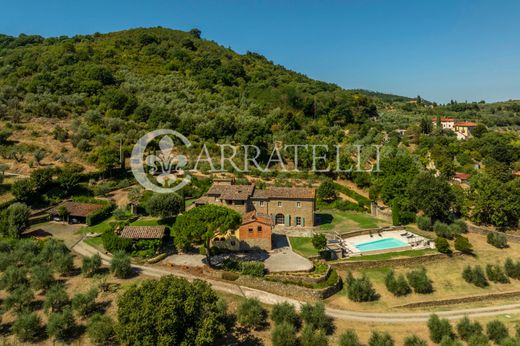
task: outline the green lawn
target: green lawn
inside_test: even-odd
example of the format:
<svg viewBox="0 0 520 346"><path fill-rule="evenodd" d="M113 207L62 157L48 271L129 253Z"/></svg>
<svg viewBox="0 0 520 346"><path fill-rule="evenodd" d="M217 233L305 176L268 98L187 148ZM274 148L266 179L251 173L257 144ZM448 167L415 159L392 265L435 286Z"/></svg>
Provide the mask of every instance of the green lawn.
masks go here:
<svg viewBox="0 0 520 346"><path fill-rule="evenodd" d="M342 232L359 229L377 228L378 227L388 225L387 222L377 219L368 214L358 212L333 210L334 211L324 211L322 212L318 211L316 215L319 223L319 227L321 231L330 231L332 230Z"/></svg>
<svg viewBox="0 0 520 346"><path fill-rule="evenodd" d="M98 224L91 226L86 227L81 229L81 233L103 233L111 229L111 225L110 224L116 220L113 216Z"/></svg>
<svg viewBox="0 0 520 346"><path fill-rule="evenodd" d="M133 226L152 226L163 225L165 226L172 227L175 221L175 219L174 218L168 219L146 218L144 219L140 219L135 221L130 224Z"/></svg>
<svg viewBox="0 0 520 346"><path fill-rule="evenodd" d="M92 238L87 238L84 240L85 242L86 243L97 248L99 248L103 246L103 244L102 237L100 236Z"/></svg>
<svg viewBox="0 0 520 346"><path fill-rule="evenodd" d="M316 250L312 244L311 239L310 237L288 237L289 240L292 248L295 252L305 257L317 256L318 255L318 251Z"/></svg>

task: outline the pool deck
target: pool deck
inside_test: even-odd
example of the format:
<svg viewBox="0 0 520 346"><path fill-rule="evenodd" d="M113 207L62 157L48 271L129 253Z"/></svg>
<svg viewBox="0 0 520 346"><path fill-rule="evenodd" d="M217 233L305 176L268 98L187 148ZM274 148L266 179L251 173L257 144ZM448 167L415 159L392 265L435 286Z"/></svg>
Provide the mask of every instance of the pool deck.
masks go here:
<svg viewBox="0 0 520 346"><path fill-rule="evenodd" d="M411 232L403 231L384 231L378 233L355 236L356 237L345 238L342 240L343 244L348 251L350 256L358 256L372 254L376 254L399 251L430 248L430 246L427 239ZM372 242L389 238L393 238L403 242L408 245L396 247L366 251L361 251L354 245L363 243Z"/></svg>

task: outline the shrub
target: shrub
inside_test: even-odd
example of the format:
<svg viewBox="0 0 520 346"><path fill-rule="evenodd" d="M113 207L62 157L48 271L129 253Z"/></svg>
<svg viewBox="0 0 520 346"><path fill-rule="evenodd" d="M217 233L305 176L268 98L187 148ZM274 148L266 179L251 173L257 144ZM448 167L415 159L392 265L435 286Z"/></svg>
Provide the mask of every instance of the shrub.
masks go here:
<svg viewBox="0 0 520 346"><path fill-rule="evenodd" d="M325 331L322 329L315 329L311 326L307 325L303 328L300 340L300 346L328 346L328 340Z"/></svg>
<svg viewBox="0 0 520 346"><path fill-rule="evenodd" d="M95 300L98 294L98 291L95 287L84 293L78 293L73 297L72 302L72 306L73 310L77 312L81 317L86 317L95 310L96 304Z"/></svg>
<svg viewBox="0 0 520 346"><path fill-rule="evenodd" d="M385 332L373 331L369 339L368 345L371 346L392 346L394 345L394 341L393 339L389 334Z"/></svg>
<svg viewBox="0 0 520 346"><path fill-rule="evenodd" d="M234 281L238 279L240 277L239 274L231 272L222 272L221 277L223 279L229 281Z"/></svg>
<svg viewBox="0 0 520 346"><path fill-rule="evenodd" d="M67 275L71 273L74 269L73 259L70 253L58 253L55 258L53 262L54 262L54 268L56 272L62 275Z"/></svg>
<svg viewBox="0 0 520 346"><path fill-rule="evenodd" d="M355 331L351 329L349 329L340 336L339 341L339 346L360 346L363 344L361 344L357 335Z"/></svg>
<svg viewBox="0 0 520 346"><path fill-rule="evenodd" d="M419 337L415 335L410 335L412 336L407 336L404 341L404 346L427 346L427 342Z"/></svg>
<svg viewBox="0 0 520 346"><path fill-rule="evenodd" d="M497 265L487 264L486 269L486 273L488 280L489 280L496 283L509 283L510 281L508 277L504 272L501 267L501 266Z"/></svg>
<svg viewBox="0 0 520 346"><path fill-rule="evenodd" d="M265 267L263 262L259 261L240 261L239 263L240 271L242 274L256 277L260 277L264 276L265 272Z"/></svg>
<svg viewBox="0 0 520 346"><path fill-rule="evenodd" d="M305 324L315 329L322 329L328 331L332 329L332 321L330 317L326 315L325 310L325 306L322 302L318 302L314 304L308 303L304 304L301 308L300 315Z"/></svg>
<svg viewBox="0 0 520 346"><path fill-rule="evenodd" d="M110 262L110 271L115 276L119 278L126 278L131 275L132 270L131 263L131 259L129 255L122 251L117 251L113 256Z"/></svg>
<svg viewBox="0 0 520 346"><path fill-rule="evenodd" d="M437 237L435 241L435 244L437 251L441 252L439 253L450 254L451 252L451 251L449 243L446 238L441 237Z"/></svg>
<svg viewBox="0 0 520 346"><path fill-rule="evenodd" d="M493 320L488 323L486 327L487 334L490 340L495 341L498 345L505 337L506 339L509 335L508 330L504 323L500 321L496 320Z"/></svg>
<svg viewBox="0 0 520 346"><path fill-rule="evenodd" d="M478 265L473 268L469 265L464 268L464 269L462 274L463 278L466 282L470 283L482 288L488 286L489 284L487 280L481 267Z"/></svg>
<svg viewBox="0 0 520 346"><path fill-rule="evenodd" d="M324 234L318 233L317 233L313 235L311 241L313 245L314 248L318 250L322 250L326 248L327 242L327 240Z"/></svg>
<svg viewBox="0 0 520 346"><path fill-rule="evenodd" d="M252 328L260 328L264 322L265 318L265 311L256 298L247 298L238 306L237 313L237 321L242 325Z"/></svg>
<svg viewBox="0 0 520 346"><path fill-rule="evenodd" d="M490 342L487 336L481 333L477 334L475 334L469 337L468 342L468 346L490 346ZM518 344L513 344L516 345Z"/></svg>
<svg viewBox="0 0 520 346"><path fill-rule="evenodd" d="M112 253L119 251L123 251L127 253L131 252L133 243L133 239L122 238L115 234L113 230L104 233L101 237L103 244L104 248L108 251Z"/></svg>
<svg viewBox="0 0 520 346"><path fill-rule="evenodd" d="M68 308L59 313L52 313L49 317L47 326L46 330L48 335L60 341L66 341L71 338L74 334L76 330L76 324L71 310Z"/></svg>
<svg viewBox="0 0 520 346"><path fill-rule="evenodd" d="M36 290L46 290L52 286L55 282L55 280L52 271L48 266L44 265L34 266L31 270L31 286Z"/></svg>
<svg viewBox="0 0 520 346"><path fill-rule="evenodd" d="M85 277L91 277L98 271L101 266L101 259L100 255L97 253L90 257L84 257L83 260L81 269L82 273Z"/></svg>
<svg viewBox="0 0 520 346"><path fill-rule="evenodd" d="M463 346L462 342L454 337L444 336L441 341L440 344L440 346Z"/></svg>
<svg viewBox="0 0 520 346"><path fill-rule="evenodd" d="M5 298L4 305L6 309L13 309L16 311L20 311L28 307L31 303L34 298L34 294L30 287L24 286L20 286L14 290Z"/></svg>
<svg viewBox="0 0 520 346"><path fill-rule="evenodd" d="M112 319L108 316L100 314L94 314L89 320L87 325L86 332L88 337L93 344L98 345L104 345L111 344L113 340L115 335L114 326Z"/></svg>
<svg viewBox="0 0 520 346"><path fill-rule="evenodd" d="M293 305L287 302L284 302L273 305L271 313L271 320L277 325L283 323L288 323L296 327L299 321L298 315Z"/></svg>
<svg viewBox="0 0 520 346"><path fill-rule="evenodd" d="M39 338L42 332L41 321L37 314L33 312L23 312L18 314L17 318L12 327L12 331L21 342L36 342Z"/></svg>
<svg viewBox="0 0 520 346"><path fill-rule="evenodd" d="M347 295L350 300L357 302L365 302L377 300L379 297L372 285L369 279L364 275L360 278L353 278L350 282L347 287Z"/></svg>
<svg viewBox="0 0 520 346"><path fill-rule="evenodd" d="M468 231L468 226L466 222L462 219L456 219L452 224L452 229L456 230L458 234L467 233Z"/></svg>
<svg viewBox="0 0 520 346"><path fill-rule="evenodd" d="M496 232L492 232L487 234L487 242L497 248L503 249L504 248L508 247L507 238L505 234Z"/></svg>
<svg viewBox="0 0 520 346"><path fill-rule="evenodd" d="M449 239L453 239L454 235L452 231L448 225L442 222L438 221L436 221L433 226L433 229L435 233L438 237Z"/></svg>
<svg viewBox="0 0 520 346"><path fill-rule="evenodd" d="M298 345L297 340L295 327L293 325L286 323L282 323L275 326L273 329L271 336L272 346L294 346Z"/></svg>
<svg viewBox="0 0 520 346"><path fill-rule="evenodd" d="M53 312L62 311L70 303L68 295L63 286L59 284L55 284L46 292L43 308L46 313L50 310L51 314Z"/></svg>
<svg viewBox="0 0 520 346"><path fill-rule="evenodd" d="M464 253L469 254L473 253L473 248L471 244L468 239L468 238L458 235L455 240L454 247L455 245L455 249Z"/></svg>
<svg viewBox="0 0 520 346"><path fill-rule="evenodd" d="M414 270L407 273L407 278L410 285L414 290L415 293L424 294L428 294L433 292L433 287L430 279L428 278L427 273L425 268L421 268L420 270Z"/></svg>
<svg viewBox="0 0 520 346"><path fill-rule="evenodd" d="M12 291L17 288L22 286L26 286L28 284L27 273L25 269L17 267L18 266L10 265L5 271L0 279L0 288L5 289L9 291Z"/></svg>
<svg viewBox="0 0 520 346"><path fill-rule="evenodd" d="M322 200L328 202L334 201L337 197L336 186L332 180L328 179L322 182L319 187L317 191L317 197Z"/></svg>
<svg viewBox="0 0 520 346"><path fill-rule="evenodd" d="M506 275L514 279L520 280L520 261L514 262L511 258L507 258L505 262L504 269Z"/></svg>
<svg viewBox="0 0 520 346"><path fill-rule="evenodd" d="M469 340L471 336L482 333L482 326L477 322L471 322L467 316L464 317L464 318L459 321L456 328L459 335L461 339L467 341Z"/></svg>
<svg viewBox="0 0 520 346"><path fill-rule="evenodd" d="M425 231L431 231L432 229L432 225L431 218L428 216L417 216L416 221L418 228Z"/></svg>
<svg viewBox="0 0 520 346"><path fill-rule="evenodd" d="M443 337L447 337L451 338L453 334L452 328L448 320L444 319L440 319L436 314L430 316L428 322L428 326L431 340L436 343L440 343Z"/></svg>
<svg viewBox="0 0 520 346"><path fill-rule="evenodd" d="M411 289L403 274L401 274L396 278L393 269L385 276L385 284L388 290L396 296L403 296L411 293Z"/></svg>

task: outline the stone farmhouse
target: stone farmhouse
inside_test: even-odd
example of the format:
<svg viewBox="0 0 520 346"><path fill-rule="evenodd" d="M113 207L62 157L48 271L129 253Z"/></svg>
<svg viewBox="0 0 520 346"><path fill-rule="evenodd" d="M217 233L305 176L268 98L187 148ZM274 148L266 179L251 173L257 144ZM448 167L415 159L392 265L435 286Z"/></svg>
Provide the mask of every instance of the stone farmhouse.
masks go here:
<svg viewBox="0 0 520 346"><path fill-rule="evenodd" d="M268 187L264 189L257 189L254 184L244 185L235 185L230 181L215 181L207 193L196 201L195 205L213 204L227 207L233 209L241 214L244 220L238 231L232 231L227 234L215 238L212 245L227 248L231 250L245 250L256 249L271 250L272 229L276 227L285 228L289 227L304 228L313 227L315 222L316 194L315 189L298 187Z"/></svg>

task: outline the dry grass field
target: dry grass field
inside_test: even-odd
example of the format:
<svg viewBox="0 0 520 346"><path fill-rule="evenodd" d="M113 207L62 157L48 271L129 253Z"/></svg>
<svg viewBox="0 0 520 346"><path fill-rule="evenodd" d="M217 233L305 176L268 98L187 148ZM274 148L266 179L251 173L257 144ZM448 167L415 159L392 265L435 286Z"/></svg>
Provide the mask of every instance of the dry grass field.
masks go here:
<svg viewBox="0 0 520 346"><path fill-rule="evenodd" d="M507 284L491 283L487 288L480 288L466 282L462 278L463 268L467 265L480 265L485 269L486 264L503 264L506 258L510 257L515 260L520 260L520 244L510 243L510 247L505 249L498 249L487 243L485 236L474 234L467 234L468 238L474 247L475 256L459 256L424 265L427 271L428 277L433 281L434 292L430 294L417 294L413 293L405 297L396 297L387 290L384 283L385 275L391 268L387 267L372 269L356 270L352 272L356 275L366 274L372 282L376 290L381 296L378 301L367 303L356 303L349 300L344 291L328 299L329 304L335 307L354 310L377 311L405 310L401 308L397 308L397 306L415 302L430 301L502 292L515 291L520 291L520 281L514 280ZM394 267L395 273L406 273L421 266ZM464 305L472 307L490 305L498 302L483 301ZM341 276L345 276L346 271L340 271ZM509 302L513 299L504 299L503 303ZM450 309L454 306L448 306L441 309Z"/></svg>

